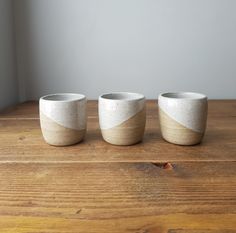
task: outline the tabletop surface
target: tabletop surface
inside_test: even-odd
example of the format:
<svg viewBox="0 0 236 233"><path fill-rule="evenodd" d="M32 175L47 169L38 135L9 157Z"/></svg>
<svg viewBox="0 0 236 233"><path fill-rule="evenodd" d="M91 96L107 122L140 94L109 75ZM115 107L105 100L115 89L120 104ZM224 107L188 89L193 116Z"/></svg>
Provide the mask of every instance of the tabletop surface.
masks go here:
<svg viewBox="0 0 236 233"><path fill-rule="evenodd" d="M67 147L54 147L46 144L41 135L37 102L27 102L5 110L0 115L0 233L107 233L227 233L236 232L236 100L210 100L209 105L207 131L203 141L200 145L192 146L179 146L167 143L161 137L158 122L158 110L156 101L147 101L147 119L145 135L142 143L131 146L113 146L103 141L99 130L97 108L97 101L88 101L88 127L86 139L82 143Z"/></svg>

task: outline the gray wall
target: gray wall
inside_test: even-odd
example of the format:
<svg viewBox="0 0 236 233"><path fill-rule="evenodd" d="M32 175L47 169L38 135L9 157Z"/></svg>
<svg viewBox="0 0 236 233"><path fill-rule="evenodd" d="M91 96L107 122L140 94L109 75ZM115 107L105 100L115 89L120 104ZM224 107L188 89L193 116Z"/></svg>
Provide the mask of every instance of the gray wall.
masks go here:
<svg viewBox="0 0 236 233"><path fill-rule="evenodd" d="M14 31L12 4L11 0L0 0L0 110L5 108L18 102L18 87L16 75L15 50Z"/></svg>
<svg viewBox="0 0 236 233"><path fill-rule="evenodd" d="M211 98L236 98L236 0L230 0L78 0L16 0L16 10L18 61L18 75L20 79L20 93L22 99L36 99L44 94L58 92L78 92L86 94L90 98L96 98L100 93L112 91L132 91L144 93L148 98L156 98L158 93L166 91L192 91L203 92Z"/></svg>

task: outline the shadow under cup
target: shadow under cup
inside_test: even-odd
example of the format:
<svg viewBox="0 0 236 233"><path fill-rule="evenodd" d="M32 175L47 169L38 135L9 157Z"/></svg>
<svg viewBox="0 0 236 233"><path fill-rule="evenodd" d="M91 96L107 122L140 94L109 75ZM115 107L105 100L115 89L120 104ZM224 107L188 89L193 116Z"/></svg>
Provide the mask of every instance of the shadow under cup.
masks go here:
<svg viewBox="0 0 236 233"><path fill-rule="evenodd" d="M63 94L54 94L45 96L40 98L40 105L39 103L40 111L40 123L43 136L46 142L51 145L58 146L65 146L74 144L80 142L84 137L86 133L86 125L87 121L86 108L86 99L84 95L78 94L74 94L67 93Z"/></svg>
<svg viewBox="0 0 236 233"><path fill-rule="evenodd" d="M163 138L167 141L171 143L182 145L194 145L200 143L204 135L206 127L208 105L207 98L205 95L199 93L185 92L181 92L179 93L168 93L160 94L158 98L159 112L160 127Z"/></svg>
<svg viewBox="0 0 236 233"><path fill-rule="evenodd" d="M114 93L104 94L99 97L99 122L103 138L106 142L116 145L130 145L138 143L142 140L145 128L146 118L145 97L141 94L135 93L119 92Z"/></svg>

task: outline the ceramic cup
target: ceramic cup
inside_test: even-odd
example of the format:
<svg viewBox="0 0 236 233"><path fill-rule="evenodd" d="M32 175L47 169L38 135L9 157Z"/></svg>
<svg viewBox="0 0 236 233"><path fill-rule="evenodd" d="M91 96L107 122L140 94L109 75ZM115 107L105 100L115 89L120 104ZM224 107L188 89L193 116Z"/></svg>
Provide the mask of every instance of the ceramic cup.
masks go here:
<svg viewBox="0 0 236 233"><path fill-rule="evenodd" d="M42 133L44 138L47 143L56 146L65 146L74 144L80 142L84 138L86 131L86 99L84 95L78 94L72 94L67 93L63 94L55 94L44 96L40 98L40 122Z"/></svg>
<svg viewBox="0 0 236 233"><path fill-rule="evenodd" d="M168 93L160 94L158 100L159 110L159 114L160 126L162 135L165 140L171 143L182 145L192 145L200 143L204 135L205 130L206 126L208 105L207 102L207 97L203 94L187 92L181 92L179 93Z"/></svg>
<svg viewBox="0 0 236 233"><path fill-rule="evenodd" d="M117 92L115 93L104 94L99 97L99 121L103 139L109 143L116 145L130 145L138 143L142 140L145 128L146 118L145 98L142 94L122 92Z"/></svg>

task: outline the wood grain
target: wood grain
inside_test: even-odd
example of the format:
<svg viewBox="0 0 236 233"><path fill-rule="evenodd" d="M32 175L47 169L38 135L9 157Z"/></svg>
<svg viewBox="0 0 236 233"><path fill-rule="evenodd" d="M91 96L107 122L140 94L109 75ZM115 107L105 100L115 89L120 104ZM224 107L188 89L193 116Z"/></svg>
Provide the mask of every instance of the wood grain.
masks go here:
<svg viewBox="0 0 236 233"><path fill-rule="evenodd" d="M19 120L15 121L9 120L0 120L0 139L1 143L0 150L0 161L65 161L95 161L99 162L114 161L134 161L141 162L154 161L158 162L175 161L236 161L236 131L234 118L217 118L210 121L206 134L202 143L193 147L184 147L171 144L164 141L161 136L158 124L155 120L148 120L143 142L134 146L124 147L114 146L103 141L98 125L97 119L89 119L88 124L88 128L85 140L79 144L68 147L57 148L47 145L44 141L40 129L39 120Z"/></svg>
<svg viewBox="0 0 236 233"><path fill-rule="evenodd" d="M52 161L65 162L69 161L98 162L122 162L148 162L201 161L236 161L236 101L217 101L210 101L209 107L208 127L202 143L193 147L184 147L170 144L164 141L161 136L158 120L158 110L155 101L147 101L147 117L145 134L142 143L133 146L125 147L113 146L103 141L99 127L97 113L97 102L89 100L88 105L89 118L88 116L88 127L86 138L82 143L69 147L55 148L46 144L42 137L37 113L38 106L35 102L26 103L21 105L22 109L18 106L7 114L3 113L0 118L0 140L1 144L0 151L0 161ZM216 113L214 106L219 109L219 114Z"/></svg>
<svg viewBox="0 0 236 233"><path fill-rule="evenodd" d="M184 147L167 143L161 137L158 121L158 110L155 101L147 101L147 119L146 130L143 142L134 146L122 147L110 145L103 140L98 126L97 107L97 101L88 101L88 130L86 139L82 143L72 146L59 148L47 145L43 140L39 125L38 106L37 102L28 102L6 110L0 114L0 233L133 233L236 233L236 100L209 101L209 114L207 131L202 144L196 146Z"/></svg>
<svg viewBox="0 0 236 233"><path fill-rule="evenodd" d="M214 230L204 229L198 230L182 229L177 229L175 230L169 230L168 233L235 233L236 231L236 230L222 230L224 229L218 230Z"/></svg>
<svg viewBox="0 0 236 233"><path fill-rule="evenodd" d="M174 229L190 229L199 230L203 229L218 230L236 229L236 162L198 162L172 163L173 169L166 169L161 164L143 163L98 163L56 164L32 163L21 164L17 163L0 164L0 232L151 232L170 232Z"/></svg>

